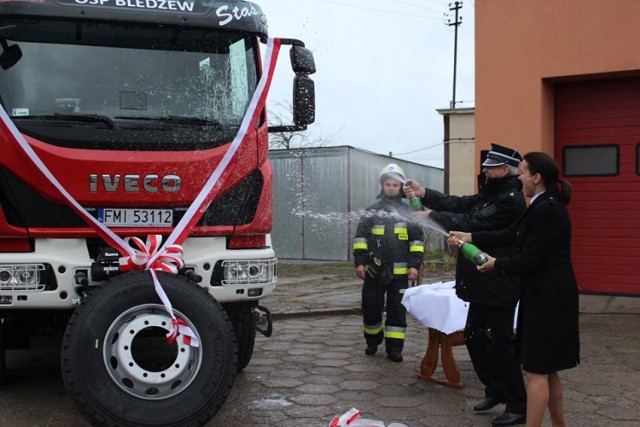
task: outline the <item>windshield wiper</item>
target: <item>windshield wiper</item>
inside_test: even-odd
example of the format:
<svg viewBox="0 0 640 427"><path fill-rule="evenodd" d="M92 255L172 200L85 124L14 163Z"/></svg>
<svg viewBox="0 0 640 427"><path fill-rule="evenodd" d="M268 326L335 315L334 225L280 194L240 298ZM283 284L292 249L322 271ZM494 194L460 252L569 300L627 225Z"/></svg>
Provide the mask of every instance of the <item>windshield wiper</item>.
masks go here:
<svg viewBox="0 0 640 427"><path fill-rule="evenodd" d="M15 116L11 116L12 120L30 119L31 120L46 120L67 121L71 121L95 123L98 122L107 124L112 129L117 129L116 125L109 117L100 115L64 114L56 113L52 115L35 115Z"/></svg>
<svg viewBox="0 0 640 427"><path fill-rule="evenodd" d="M169 115L171 116L118 116L113 118L124 120L129 120L152 121L167 123L206 126L216 127L219 131L223 129L222 123L214 119L207 119L199 117L179 116Z"/></svg>

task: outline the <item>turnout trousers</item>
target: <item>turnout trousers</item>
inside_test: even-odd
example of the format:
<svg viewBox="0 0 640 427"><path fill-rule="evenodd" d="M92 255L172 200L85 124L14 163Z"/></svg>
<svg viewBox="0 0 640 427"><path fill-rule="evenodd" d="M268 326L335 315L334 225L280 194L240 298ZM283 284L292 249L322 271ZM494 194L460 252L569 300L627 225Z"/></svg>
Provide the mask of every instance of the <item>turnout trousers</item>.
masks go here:
<svg viewBox="0 0 640 427"><path fill-rule="evenodd" d="M467 320L464 332L465 342L475 371L479 379L485 386L485 397L492 397L506 403L506 412L524 415L526 411L526 392L520 363L515 359L515 335L513 331L515 308L489 306L485 304L471 302L469 308Z"/></svg>
<svg viewBox="0 0 640 427"><path fill-rule="evenodd" d="M364 282L362 290L362 311L364 327L364 336L368 346L381 345L384 339L387 352L401 352L403 348L406 328L406 309L401 303L402 295L399 290L408 288L408 281L406 277L392 279L387 285L382 285L377 280L367 276ZM383 326L383 312L385 308L385 293L386 295L386 319Z"/></svg>

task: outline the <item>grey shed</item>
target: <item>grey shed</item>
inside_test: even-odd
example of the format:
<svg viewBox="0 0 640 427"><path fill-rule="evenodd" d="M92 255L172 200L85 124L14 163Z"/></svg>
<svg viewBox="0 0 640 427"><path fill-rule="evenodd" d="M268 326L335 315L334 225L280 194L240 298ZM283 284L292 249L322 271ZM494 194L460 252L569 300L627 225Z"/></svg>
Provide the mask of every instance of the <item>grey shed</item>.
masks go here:
<svg viewBox="0 0 640 427"><path fill-rule="evenodd" d="M382 167L394 162L403 168L408 178L414 178L427 187L442 191L444 186L444 169L423 165L347 146L282 150L270 150L269 155L274 171L274 223L272 233L272 240L277 257L283 259L330 260L344 261L352 259L352 240L359 218L359 212L373 203L380 189L378 178ZM435 246L442 247L442 238L436 240Z"/></svg>

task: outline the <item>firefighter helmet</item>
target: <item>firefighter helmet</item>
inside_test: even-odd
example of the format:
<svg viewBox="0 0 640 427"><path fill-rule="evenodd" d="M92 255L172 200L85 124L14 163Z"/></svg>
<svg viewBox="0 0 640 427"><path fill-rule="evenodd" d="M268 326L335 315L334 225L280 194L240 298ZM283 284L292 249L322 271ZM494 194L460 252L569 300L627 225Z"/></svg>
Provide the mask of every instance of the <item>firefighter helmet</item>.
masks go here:
<svg viewBox="0 0 640 427"><path fill-rule="evenodd" d="M405 173L403 169L395 163L391 163L384 167L381 172L379 180L382 185L384 179L391 178L395 179L399 181L403 184L405 183L406 179Z"/></svg>

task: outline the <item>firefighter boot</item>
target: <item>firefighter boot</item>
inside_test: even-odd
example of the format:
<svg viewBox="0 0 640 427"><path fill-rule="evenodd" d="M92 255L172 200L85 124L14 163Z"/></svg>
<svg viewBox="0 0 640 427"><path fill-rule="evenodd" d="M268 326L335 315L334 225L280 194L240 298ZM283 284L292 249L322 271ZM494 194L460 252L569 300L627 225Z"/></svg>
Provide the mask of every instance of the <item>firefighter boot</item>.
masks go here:
<svg viewBox="0 0 640 427"><path fill-rule="evenodd" d="M403 360L402 353L399 351L389 351L387 354L387 358L392 361L395 362L402 362Z"/></svg>

